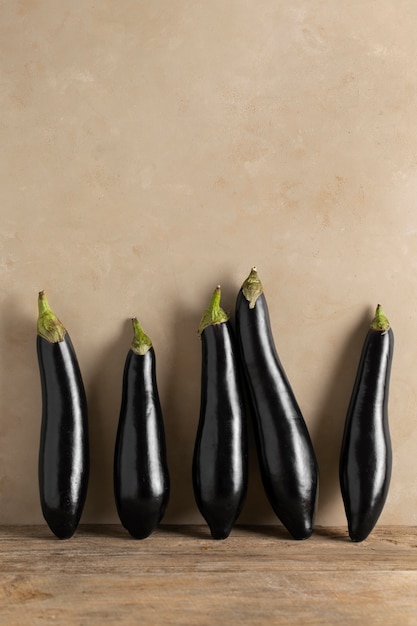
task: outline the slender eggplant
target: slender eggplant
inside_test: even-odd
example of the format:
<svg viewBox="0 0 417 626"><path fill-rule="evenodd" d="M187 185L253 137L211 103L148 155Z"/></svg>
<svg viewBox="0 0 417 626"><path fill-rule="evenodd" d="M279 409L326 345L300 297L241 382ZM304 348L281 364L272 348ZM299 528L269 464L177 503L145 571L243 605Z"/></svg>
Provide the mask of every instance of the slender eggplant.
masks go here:
<svg viewBox="0 0 417 626"><path fill-rule="evenodd" d="M166 444L162 411L157 386L155 353L150 339L143 331L137 319L132 319L134 338L126 359L123 376L122 399L114 455L114 491L116 506L121 523L134 539L144 539L153 532L163 517L168 503L170 491L170 482L166 454Z"/></svg>
<svg viewBox="0 0 417 626"><path fill-rule="evenodd" d="M193 458L192 476L195 497L199 510L209 526L213 539L223 539L227 538L241 511L246 497L248 477L247 433L237 352L234 335L227 315L220 307L221 290L218 286L214 292L210 303L202 318L199 329L202 345L201 391L200 413Z"/></svg>
<svg viewBox="0 0 417 626"><path fill-rule="evenodd" d="M261 475L266 494L276 515L295 539L306 539L312 534L318 491L318 473L317 462L307 427L291 387L278 356L273 338L267 304L256 269L253 268L238 294L236 306L236 329L252 413Z"/></svg>
<svg viewBox="0 0 417 626"><path fill-rule="evenodd" d="M363 541L370 534L381 514L387 498L392 468L392 452L388 420L388 403L390 376L393 353L394 340L393 331L379 304L375 316L365 338L357 373L346 417L340 457L340 483L348 524L349 537L356 542Z"/></svg>
<svg viewBox="0 0 417 626"><path fill-rule="evenodd" d="M41 508L45 519L52 532L60 539L70 538L77 528L85 502L89 471L89 450L87 405L84 387L76 355L68 333L63 325L50 309L43 290L38 297L39 314L37 326L37 351L40 373L42 397L42 417L38 469Z"/></svg>

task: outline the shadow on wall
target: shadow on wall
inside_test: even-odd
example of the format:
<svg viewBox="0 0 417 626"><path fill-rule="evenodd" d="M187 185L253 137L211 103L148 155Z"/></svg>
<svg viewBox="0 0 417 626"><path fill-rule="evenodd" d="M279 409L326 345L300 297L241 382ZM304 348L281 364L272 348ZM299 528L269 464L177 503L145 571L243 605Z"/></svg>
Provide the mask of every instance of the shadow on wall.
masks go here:
<svg viewBox="0 0 417 626"><path fill-rule="evenodd" d="M42 408L39 374L36 351L36 299L34 303L34 317L22 316L20 306L14 307L12 299L8 298L1 309L1 369L5 374L1 380L0 413L2 417L0 431L0 523L14 523L18 520L27 520L27 523L38 523L42 516L39 500L38 477L38 455Z"/></svg>
<svg viewBox="0 0 417 626"><path fill-rule="evenodd" d="M164 391L161 395L161 403L164 414L168 461L171 485L171 493L166 516L163 521L168 522L180 522L187 521L196 511L194 501L191 476L191 469L194 440L198 422L200 393L200 365L199 342L196 329L199 321L199 310L188 310L178 307L172 315L170 321L174 338L172 352L167 358L166 381Z"/></svg>
<svg viewBox="0 0 417 626"><path fill-rule="evenodd" d="M101 353L97 352L97 360L93 375L85 381L89 415L90 457L90 474L86 504L81 523L117 523L118 520L113 491L113 467L114 451L120 408L124 365L133 337L132 324L129 318L122 324L119 334L103 347Z"/></svg>
<svg viewBox="0 0 417 626"><path fill-rule="evenodd" d="M341 507L343 507L339 483L339 459L345 420L359 362L364 340L374 313L368 308L348 336L336 362L332 368L332 372L327 385L317 406L316 415L313 419L315 427L311 429L311 435L319 466L319 491L318 514L326 522L325 517L328 510L336 500L340 500Z"/></svg>

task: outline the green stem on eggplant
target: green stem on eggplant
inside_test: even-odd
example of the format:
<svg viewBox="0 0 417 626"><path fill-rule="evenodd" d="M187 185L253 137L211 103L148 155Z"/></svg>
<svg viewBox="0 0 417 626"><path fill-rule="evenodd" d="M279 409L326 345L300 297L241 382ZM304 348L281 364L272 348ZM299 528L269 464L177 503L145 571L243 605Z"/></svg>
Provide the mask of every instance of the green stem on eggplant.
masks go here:
<svg viewBox="0 0 417 626"><path fill-rule="evenodd" d="M378 304L376 310L375 315L372 321L371 326L371 330L382 331L386 331L390 329L390 324L387 318L384 313L380 304Z"/></svg>
<svg viewBox="0 0 417 626"><path fill-rule="evenodd" d="M263 287L261 282L258 276L256 267L253 267L249 275L242 285L242 292L245 297L249 303L249 308L252 309L255 307L256 301L263 292Z"/></svg>
<svg viewBox="0 0 417 626"><path fill-rule="evenodd" d="M211 325L223 323L228 321L229 317L227 313L222 309L220 305L221 295L221 289L219 284L214 291L211 299L209 305L205 311L203 315L197 332L201 335L204 329Z"/></svg>
<svg viewBox="0 0 417 626"><path fill-rule="evenodd" d="M152 342L150 338L145 334L137 318L132 318L132 322L134 333L134 337L132 341L131 348L134 353L138 355L145 355L152 346Z"/></svg>
<svg viewBox="0 0 417 626"><path fill-rule="evenodd" d="M39 335L51 343L55 343L63 341L66 333L66 329L62 323L52 311L46 298L44 291L40 291L38 298L38 310L37 331Z"/></svg>

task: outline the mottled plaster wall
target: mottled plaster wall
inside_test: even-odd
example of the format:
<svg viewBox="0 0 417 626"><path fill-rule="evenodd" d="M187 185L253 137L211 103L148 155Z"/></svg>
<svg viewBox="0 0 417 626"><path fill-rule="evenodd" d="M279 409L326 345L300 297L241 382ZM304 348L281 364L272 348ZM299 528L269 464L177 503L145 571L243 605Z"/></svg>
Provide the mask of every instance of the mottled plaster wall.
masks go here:
<svg viewBox="0 0 417 626"><path fill-rule="evenodd" d="M35 348L37 291L44 288L54 309L68 328L78 353L89 401L92 465L84 522L117 522L112 490L112 457L120 400L122 369L131 338L130 318L137 314L154 343L172 479L172 495L165 522L201 522L192 495L190 468L199 407L200 342L195 329L215 285L222 284L224 307L233 314L236 293L253 264L257 265L267 295L277 347L309 426L320 464L321 484L318 524L345 524L338 482L338 456L345 414L364 335L377 302L382 303L395 331L396 344L389 406L395 462L390 493L381 523L416 524L417 374L416 307L417 243L417 75L415 69L417 4L411 0L366 2L244 0L110 2L12 0L1 4L0 37L0 278L0 523L37 523L42 521L38 497L37 464L41 400ZM272 524L275 520L262 490L255 457L251 455L251 487L241 521Z"/></svg>

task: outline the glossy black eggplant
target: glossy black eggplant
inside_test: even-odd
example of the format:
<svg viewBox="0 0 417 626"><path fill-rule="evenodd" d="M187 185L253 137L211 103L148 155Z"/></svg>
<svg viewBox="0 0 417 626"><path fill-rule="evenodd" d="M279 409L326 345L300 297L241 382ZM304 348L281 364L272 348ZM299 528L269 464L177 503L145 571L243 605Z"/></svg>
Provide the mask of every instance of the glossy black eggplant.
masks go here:
<svg viewBox="0 0 417 626"><path fill-rule="evenodd" d="M114 493L117 510L121 523L134 538L143 539L149 536L155 529L163 517L168 503L170 491L170 483L166 452L165 434L162 411L157 387L155 353L150 340L143 332L137 320L133 318L134 339L127 356L124 369L121 407L117 432L114 457Z"/></svg>
<svg viewBox="0 0 417 626"><path fill-rule="evenodd" d="M253 268L238 294L236 306L236 329L252 413L260 470L265 492L276 515L295 539L306 539L312 534L317 500L318 484L318 471L316 458L308 430L300 409L278 356L274 342L266 299L255 268Z"/></svg>
<svg viewBox="0 0 417 626"><path fill-rule="evenodd" d="M201 322L199 330L202 344L201 396L199 421L194 450L192 473L194 492L197 505L209 527L213 539L223 539L227 538L242 509L247 491L248 469L247 436L246 422L238 362L238 355L233 332L227 315L220 307L220 287L217 287Z"/></svg>
<svg viewBox="0 0 417 626"><path fill-rule="evenodd" d="M86 498L89 471L89 451L87 405L85 392L79 366L71 340L63 325L52 312L47 302L44 292L40 292L38 301L39 307L37 350L42 392L42 417L38 466L38 472L41 508L45 519L52 532L60 539L70 538L74 533L78 525Z"/></svg>
<svg viewBox="0 0 417 626"><path fill-rule="evenodd" d="M349 535L352 540L358 542L363 541L370 534L381 514L388 494L392 467L392 452L388 418L388 402L391 366L393 356L394 336L387 319L378 305L374 319L366 335L346 418L340 458L340 483L348 524Z"/></svg>

